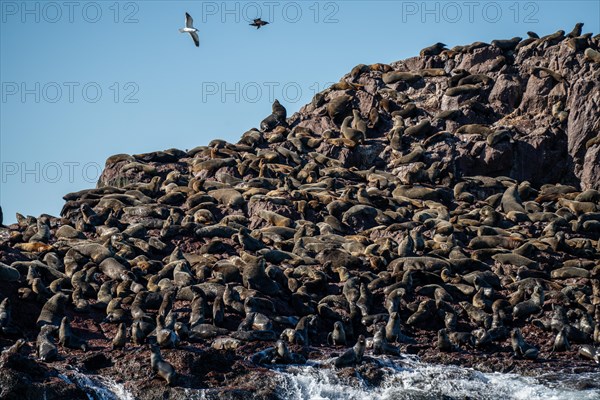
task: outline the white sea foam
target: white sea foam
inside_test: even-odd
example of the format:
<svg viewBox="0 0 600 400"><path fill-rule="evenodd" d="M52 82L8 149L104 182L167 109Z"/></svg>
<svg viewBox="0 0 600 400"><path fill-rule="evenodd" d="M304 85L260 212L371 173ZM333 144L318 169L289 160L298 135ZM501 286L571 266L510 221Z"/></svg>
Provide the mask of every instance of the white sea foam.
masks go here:
<svg viewBox="0 0 600 400"><path fill-rule="evenodd" d="M87 395L90 400L134 400L134 396L125 389L124 385L119 383L108 377L97 375L87 375L75 370L68 370L63 374L59 374L59 377L69 384L74 384L85 390Z"/></svg>
<svg viewBox="0 0 600 400"><path fill-rule="evenodd" d="M600 380L600 373L586 374L566 374L549 377L525 377L517 374L483 373L467 368L426 364L413 360L397 362L382 359L382 368L384 372L384 378L381 384L373 388L361 379L346 380L341 378L330 369L310 366L288 368L279 375L280 397L292 400L335 400L340 399L409 400L450 399L482 399L547 400L600 399L600 386L590 389L577 389L578 382Z"/></svg>

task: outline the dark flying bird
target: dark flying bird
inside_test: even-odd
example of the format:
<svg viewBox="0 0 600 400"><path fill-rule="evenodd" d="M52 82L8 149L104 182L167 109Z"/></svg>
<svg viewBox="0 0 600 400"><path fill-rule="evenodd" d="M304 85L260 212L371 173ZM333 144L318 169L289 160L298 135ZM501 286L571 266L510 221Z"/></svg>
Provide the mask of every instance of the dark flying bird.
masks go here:
<svg viewBox="0 0 600 400"><path fill-rule="evenodd" d="M182 33L189 33L194 41L196 47L199 47L199 38L197 33L198 31L197 29L193 27L193 20L191 16L186 12L185 17L186 15L185 22L185 28L181 28L178 30Z"/></svg>
<svg viewBox="0 0 600 400"><path fill-rule="evenodd" d="M269 24L269 22L265 21L264 20L263 22L261 18L256 18L253 23L249 24L251 26L255 26L258 30L262 26Z"/></svg>

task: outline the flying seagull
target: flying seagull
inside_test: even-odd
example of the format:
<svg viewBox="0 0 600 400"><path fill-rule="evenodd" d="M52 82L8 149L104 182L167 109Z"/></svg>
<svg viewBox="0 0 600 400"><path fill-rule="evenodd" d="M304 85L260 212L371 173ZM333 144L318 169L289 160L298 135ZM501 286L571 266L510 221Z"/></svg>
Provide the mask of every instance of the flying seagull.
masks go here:
<svg viewBox="0 0 600 400"><path fill-rule="evenodd" d="M181 28L178 30L182 33L186 32L190 34L195 43L196 47L199 47L199 38L197 33L198 31L197 29L193 27L193 20L189 13L186 12L185 17L185 28Z"/></svg>
<svg viewBox="0 0 600 400"><path fill-rule="evenodd" d="M262 26L269 24L269 22L265 21L264 20L263 22L261 18L256 18L253 23L249 24L251 26L255 26L258 30Z"/></svg>

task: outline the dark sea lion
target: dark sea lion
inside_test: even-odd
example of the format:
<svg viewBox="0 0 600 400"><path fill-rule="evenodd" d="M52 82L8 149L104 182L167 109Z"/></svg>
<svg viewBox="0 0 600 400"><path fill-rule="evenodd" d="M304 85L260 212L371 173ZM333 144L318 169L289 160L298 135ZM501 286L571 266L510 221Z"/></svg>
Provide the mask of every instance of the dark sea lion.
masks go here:
<svg viewBox="0 0 600 400"><path fill-rule="evenodd" d="M283 340L278 340L275 346L276 352L271 362L278 364L306 364L306 359L301 355L296 353L292 353L287 347Z"/></svg>
<svg viewBox="0 0 600 400"><path fill-rule="evenodd" d="M37 320L37 326L41 327L47 324L53 325L57 327L59 326L64 315L66 305L68 300L68 296L62 293L57 293L48 300L44 305Z"/></svg>
<svg viewBox="0 0 600 400"><path fill-rule="evenodd" d="M377 355L384 354L394 355L397 356L401 354L399 348L388 343L386 337L385 329L382 325L376 330L373 340L372 338L372 343L373 353Z"/></svg>
<svg viewBox="0 0 600 400"><path fill-rule="evenodd" d="M59 342L62 346L74 349L80 349L87 352L88 346L86 341L77 336L73 333L71 328L69 319L67 317L63 317L59 329Z"/></svg>
<svg viewBox="0 0 600 400"><path fill-rule="evenodd" d="M401 328L401 321L400 316L397 312L393 312L390 317L385 327L386 338L389 342L402 343L407 343L412 344L416 343L414 339L407 336L402 333Z"/></svg>
<svg viewBox="0 0 600 400"><path fill-rule="evenodd" d="M350 124L353 119L353 116L347 116L343 121L340 129L341 129L342 134L346 139L350 140L355 143L360 143L364 141L364 133L356 129L350 128Z"/></svg>
<svg viewBox="0 0 600 400"><path fill-rule="evenodd" d="M219 326L223 323L224 317L225 303L224 305L223 297L217 296L214 301L213 304L213 315L212 313L213 320L213 324L217 326Z"/></svg>
<svg viewBox="0 0 600 400"><path fill-rule="evenodd" d="M336 345L334 346L343 345L347 344L346 338L346 334L342 322L336 321L334 324L333 331L328 334L327 342L331 345Z"/></svg>
<svg viewBox="0 0 600 400"><path fill-rule="evenodd" d="M20 274L18 270L12 267L1 262L0 263L0 281L11 282L16 282L20 280Z"/></svg>
<svg viewBox="0 0 600 400"><path fill-rule="evenodd" d="M57 359L58 353L57 347L54 343L53 337L58 329L55 325L45 325L41 327L41 328L36 340L36 349L37 357L41 360L45 362L51 362Z"/></svg>
<svg viewBox="0 0 600 400"><path fill-rule="evenodd" d="M334 364L336 368L341 368L346 367L353 366L362 362L362 360L366 346L366 341L364 335L359 335L358 339L356 344L334 360Z"/></svg>
<svg viewBox="0 0 600 400"><path fill-rule="evenodd" d="M114 338L113 337L112 344L112 348L115 349L120 349L124 348L126 343L127 343L127 327L125 323L123 322L124 323L120 323Z"/></svg>
<svg viewBox="0 0 600 400"><path fill-rule="evenodd" d="M276 355L278 350L274 347L269 347L265 349L256 353L250 357L250 361L255 364L258 365L270 364Z"/></svg>
<svg viewBox="0 0 600 400"><path fill-rule="evenodd" d="M326 107L328 115L332 120L336 122L340 122L346 117L349 112L350 108L350 103L353 98L347 95L343 95L334 98L330 100Z"/></svg>
<svg viewBox="0 0 600 400"><path fill-rule="evenodd" d="M446 90L445 95L448 96L453 97L465 94L472 94L477 93L481 91L481 86L479 85L466 84L461 86L452 87Z"/></svg>
<svg viewBox="0 0 600 400"><path fill-rule="evenodd" d="M419 53L421 57L428 56L433 56L438 55L444 50L446 45L442 43L439 42L423 49Z"/></svg>
<svg viewBox="0 0 600 400"><path fill-rule="evenodd" d="M570 344L568 340L568 337L567 330L564 326L557 334L554 341L553 347L553 351L560 352L569 351L570 349Z"/></svg>
<svg viewBox="0 0 600 400"><path fill-rule="evenodd" d="M267 295L275 295L279 290L279 286L265 273L265 261L262 257L247 261L245 268L244 266L242 277L243 277L244 286L249 289L255 289Z"/></svg>
<svg viewBox="0 0 600 400"><path fill-rule="evenodd" d="M412 83L422 79L422 75L408 72L396 71L391 71L393 72L383 73L382 78L383 82L389 85L399 82L403 82Z"/></svg>
<svg viewBox="0 0 600 400"><path fill-rule="evenodd" d="M154 324L147 321L140 319L136 319L138 320L134 320L131 326L131 338L132 342L136 345L140 345L146 342L146 339L148 336L156 327Z"/></svg>
<svg viewBox="0 0 600 400"><path fill-rule="evenodd" d="M441 329L438 331L437 342L437 346L440 351L446 352L450 352L455 351L457 350L455 345L451 342L448 336L447 331L446 329Z"/></svg>
<svg viewBox="0 0 600 400"><path fill-rule="evenodd" d="M568 38L574 38L580 36L582 32L582 28L584 24L585 23L578 22L570 33L568 34L567 35Z"/></svg>
<svg viewBox="0 0 600 400"><path fill-rule="evenodd" d="M524 341L521 332L519 328L515 328L511 333L511 343L513 350L514 354L526 358L531 359L535 359L538 357L539 351L536 347Z"/></svg>
<svg viewBox="0 0 600 400"><path fill-rule="evenodd" d="M514 37L514 38L507 40L494 40L490 43L496 47L503 51L510 51L515 49L517 45L521 42L522 38L520 37Z"/></svg>
<svg viewBox="0 0 600 400"><path fill-rule="evenodd" d="M173 366L162 358L159 347L155 345L150 345L151 355L151 365L152 371L166 381L168 385L172 385L177 377L177 374Z"/></svg>
<svg viewBox="0 0 600 400"><path fill-rule="evenodd" d="M271 130L276 127L280 125L285 124L285 120L287 115L285 107L282 106L276 98L272 106L272 114L263 120L260 125L262 131L266 131Z"/></svg>

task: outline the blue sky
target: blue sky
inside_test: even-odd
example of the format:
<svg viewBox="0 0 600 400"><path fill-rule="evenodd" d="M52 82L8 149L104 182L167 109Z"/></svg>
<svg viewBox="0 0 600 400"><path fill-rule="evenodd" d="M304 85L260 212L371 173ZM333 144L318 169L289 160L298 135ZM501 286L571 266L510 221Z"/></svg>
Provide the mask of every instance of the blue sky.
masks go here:
<svg viewBox="0 0 600 400"><path fill-rule="evenodd" d="M257 126L269 112L273 98L278 98L291 115L321 90L360 63L391 62L416 55L420 49L440 40L450 46L526 35L530 29L542 35L561 29L569 32L577 21L585 22L584 33L600 31L600 1L266 1L16 1L0 0L0 200L6 224L15 221L14 213L58 215L66 193L94 186L106 158L117 153L134 154L175 147L186 150L218 138L236 142L244 131ZM196 49L189 35L178 33L187 10L194 18L202 44ZM249 26L247 20L260 15L272 24L258 30Z"/></svg>

